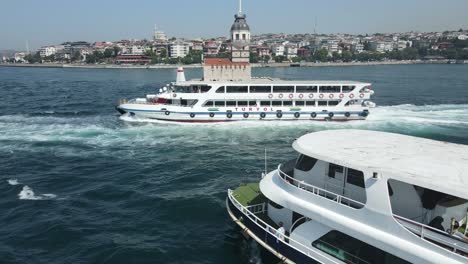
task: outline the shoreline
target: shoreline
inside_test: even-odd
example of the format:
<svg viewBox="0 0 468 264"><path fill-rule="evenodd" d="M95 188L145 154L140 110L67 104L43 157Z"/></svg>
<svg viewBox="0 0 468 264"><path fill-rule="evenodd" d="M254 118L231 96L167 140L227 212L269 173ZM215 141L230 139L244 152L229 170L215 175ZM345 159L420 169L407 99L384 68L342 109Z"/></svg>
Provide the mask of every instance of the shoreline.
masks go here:
<svg viewBox="0 0 468 264"><path fill-rule="evenodd" d="M291 67L291 65L295 65L297 67L331 67L354 66L366 66L389 65L401 65L424 64L449 64L451 60L424 61L422 60L413 60L409 61L392 61L358 62L336 62L316 63L312 62L294 63L270 63L266 64L260 63L251 63L252 68L283 67ZM44 68L73 68L96 69L176 69L179 65L175 64L167 65L126 65L104 64L62 64L48 63L42 64L0 63L0 67L21 67ZM181 65L185 68L202 68L202 65L198 64L191 65Z"/></svg>

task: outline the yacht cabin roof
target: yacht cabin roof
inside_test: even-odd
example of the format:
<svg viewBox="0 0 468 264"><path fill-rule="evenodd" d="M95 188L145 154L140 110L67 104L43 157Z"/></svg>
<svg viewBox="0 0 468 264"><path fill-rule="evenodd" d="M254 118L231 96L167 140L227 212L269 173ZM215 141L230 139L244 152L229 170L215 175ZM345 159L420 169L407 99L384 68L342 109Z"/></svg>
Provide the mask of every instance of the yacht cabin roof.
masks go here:
<svg viewBox="0 0 468 264"><path fill-rule="evenodd" d="M364 130L344 129L342 130L328 130L307 134L296 140L292 145L295 150L311 157L351 168L367 170L381 174L386 178L390 178L411 184L416 185L463 198L468 200L468 146L392 133Z"/></svg>
<svg viewBox="0 0 468 264"><path fill-rule="evenodd" d="M194 80L190 80L183 82L178 82L174 84L177 85L185 86L194 85L254 85L258 85L262 84L269 85L315 85L371 85L371 83L367 83L363 82L346 80L332 80L334 81L326 80L284 80L276 78L271 78L267 77L263 78L257 77L259 78L253 78L249 80L233 81L214 81Z"/></svg>

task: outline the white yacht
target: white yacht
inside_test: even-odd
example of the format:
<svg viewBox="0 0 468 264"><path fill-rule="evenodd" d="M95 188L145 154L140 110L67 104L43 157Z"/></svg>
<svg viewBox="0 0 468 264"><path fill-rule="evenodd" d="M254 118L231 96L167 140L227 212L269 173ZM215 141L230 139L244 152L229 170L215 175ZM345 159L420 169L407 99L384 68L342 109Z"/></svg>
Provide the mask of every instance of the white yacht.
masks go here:
<svg viewBox="0 0 468 264"><path fill-rule="evenodd" d="M277 169L263 175L259 183L246 184L228 192L227 209L230 216L242 229L245 233L286 263L458 263L468 263L468 235L467 231L468 207L468 146L384 132L356 130L331 130L307 134L294 141L293 147L298 153L297 158L279 165Z"/></svg>
<svg viewBox="0 0 468 264"><path fill-rule="evenodd" d="M250 28L246 22L246 15L242 12L241 3L230 31L231 40L230 45L230 58L205 58L203 66L203 78L199 80L192 80L186 81L183 69L178 68L176 81L161 88L158 93L130 100L122 99L116 108L126 120L130 118L135 121L152 119L165 121L188 122L216 122L243 121L288 120L322 120L341 121L365 119L369 114L369 109L376 104L370 101L370 97L373 93L370 83L351 81L289 81L272 78L252 78L249 60L250 52Z"/></svg>

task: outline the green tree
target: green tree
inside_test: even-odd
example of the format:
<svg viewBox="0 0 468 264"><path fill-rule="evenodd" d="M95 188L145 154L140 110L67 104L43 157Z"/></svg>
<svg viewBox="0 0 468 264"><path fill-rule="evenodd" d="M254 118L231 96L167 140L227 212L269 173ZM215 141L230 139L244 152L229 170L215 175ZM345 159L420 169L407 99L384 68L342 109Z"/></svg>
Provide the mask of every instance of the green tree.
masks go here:
<svg viewBox="0 0 468 264"><path fill-rule="evenodd" d="M286 60L286 57L282 55L278 55L280 56L275 56L274 58L275 62L280 63L278 62L282 62Z"/></svg>
<svg viewBox="0 0 468 264"><path fill-rule="evenodd" d="M250 54L249 59L250 63L257 63L259 62L259 58L258 54L254 52L250 52Z"/></svg>
<svg viewBox="0 0 468 264"><path fill-rule="evenodd" d="M348 62L352 61L353 57L353 55L350 51L346 50L344 51L343 51L341 55L342 59L344 62Z"/></svg>
<svg viewBox="0 0 468 264"><path fill-rule="evenodd" d="M118 46L114 46L113 49L113 57L114 57L118 56L121 50Z"/></svg>
<svg viewBox="0 0 468 264"><path fill-rule="evenodd" d="M324 62L328 61L328 50L326 49L319 49L321 50L317 50L314 55L315 60L322 61L320 62Z"/></svg>
<svg viewBox="0 0 468 264"><path fill-rule="evenodd" d="M111 58L113 54L113 50L108 48L106 49L105 49L104 53L104 57L107 58Z"/></svg>
<svg viewBox="0 0 468 264"><path fill-rule="evenodd" d="M160 52L160 57L162 58L166 58L167 56L167 50L165 49L161 49Z"/></svg>

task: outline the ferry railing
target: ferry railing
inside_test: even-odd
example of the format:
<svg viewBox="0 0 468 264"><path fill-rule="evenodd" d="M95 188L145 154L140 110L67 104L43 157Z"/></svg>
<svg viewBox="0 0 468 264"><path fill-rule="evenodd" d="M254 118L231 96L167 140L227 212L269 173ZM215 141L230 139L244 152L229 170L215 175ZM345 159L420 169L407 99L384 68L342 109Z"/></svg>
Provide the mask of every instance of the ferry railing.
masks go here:
<svg viewBox="0 0 468 264"><path fill-rule="evenodd" d="M251 205L246 207L246 209L253 213L254 214L264 213L266 210L265 203L260 203L262 204Z"/></svg>
<svg viewBox="0 0 468 264"><path fill-rule="evenodd" d="M429 241L446 249L449 248L452 252L460 254L464 256L468 256L468 244L462 240L456 237L452 236L448 233L424 224L415 221L404 217L400 216L394 214L393 217L404 227L421 238L422 239Z"/></svg>
<svg viewBox="0 0 468 264"><path fill-rule="evenodd" d="M321 197L334 201L340 204L346 205L353 208L357 209L361 208L365 206L365 204L360 202L332 192L302 181L300 181L290 176L281 170L281 163L278 167L278 173L281 179L287 183L292 185L300 189Z"/></svg>
<svg viewBox="0 0 468 264"><path fill-rule="evenodd" d="M276 229L272 226L268 224L251 211L248 207L244 206L236 200L231 189L228 189L228 198L236 208L240 211L249 219L253 222L260 228L267 233L273 236L279 242L283 243L308 256L313 256L312 252L317 255L319 255L324 258L330 261L330 263L341 263L343 262L338 262L334 259L329 256L324 254L320 250L311 248L311 247L291 238L290 236L284 235L280 236L276 235ZM266 244L267 239L265 235L264 241Z"/></svg>

